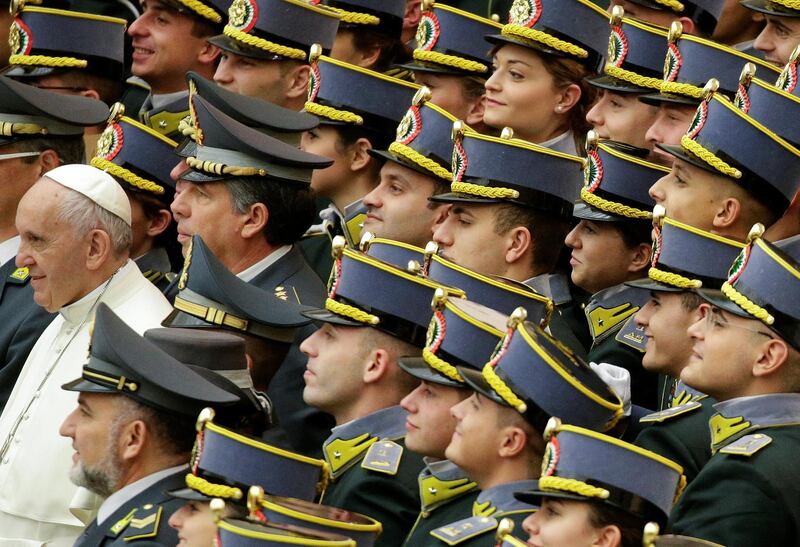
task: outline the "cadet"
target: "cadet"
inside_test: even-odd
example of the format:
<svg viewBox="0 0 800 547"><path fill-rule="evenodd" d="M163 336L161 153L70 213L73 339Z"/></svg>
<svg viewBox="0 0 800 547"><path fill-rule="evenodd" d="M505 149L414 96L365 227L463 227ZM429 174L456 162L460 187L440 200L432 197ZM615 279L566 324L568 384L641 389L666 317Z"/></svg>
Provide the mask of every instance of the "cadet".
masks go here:
<svg viewBox="0 0 800 547"><path fill-rule="evenodd" d="M452 143L449 138L455 118L447 112L430 102L430 91L423 87L416 93L412 104L403 117L397 129L396 139L389 146L387 150L371 150L370 154L379 159L386 160L381 169L379 184L363 198L363 204L368 210L362 229L382 238L391 239L422 247L430 240L435 226L443 220L448 208L428 201L430 197L445 191L451 180Z"/></svg>
<svg viewBox="0 0 800 547"><path fill-rule="evenodd" d="M587 159L584 169L585 184L581 191L581 200L576 203L572 214L580 221L566 237L565 243L571 250L571 279L578 287L593 295L584 310L593 342L587 358L591 362L612 364L629 370L632 379L631 390L633 403L648 409L657 408L657 376L642 369L641 362L644 349L644 338L633 320L633 316L646 301L646 292L624 286L624 282L643 277L650 263L651 245L651 210L654 204L648 193L649 187L669 169L645 161L646 151L611 142L599 142L596 133L590 132L587 138Z"/></svg>
<svg viewBox="0 0 800 547"><path fill-rule="evenodd" d="M312 44L319 44L325 52L329 52L334 43L340 18L334 11L299 0L235 0L231 5L227 23L222 34L208 40L223 51L213 79L225 88L240 94L261 99L295 111L301 110L306 100L310 75L310 68L307 62Z"/></svg>
<svg viewBox="0 0 800 547"><path fill-rule="evenodd" d="M326 6L337 13L340 17L339 27L330 54L335 59L364 68L379 72L385 72L394 64L406 60L407 53L401 37L406 9L406 0L386 0L379 2L368 0L321 0L320 4Z"/></svg>
<svg viewBox="0 0 800 547"><path fill-rule="evenodd" d="M572 316L574 298L566 277L553 274L562 247L551 242L562 241L568 232L574 202L578 195L581 182L581 160L577 157L511 138L512 131L504 131L499 139L459 128L454 129L454 179L450 193L434 196L432 200L452 204L448 216L435 230L433 239L439 245L438 254L460 266L484 275L498 275L528 284L540 294L553 300L560 312L550 325L553 334L582 356L591 342L583 312L576 303L577 312ZM536 177L528 177L527 173L536 173Z"/></svg>
<svg viewBox="0 0 800 547"><path fill-rule="evenodd" d="M421 384L401 401L401 406L408 411L406 439L407 448L425 456L426 467L420 474L418 480L422 503L420 515L405 543L409 546L422 545L429 541L431 531L472 514L473 503L478 494L477 487L458 466L445 459L445 451L454 433L456 422L449 409L472 395L455 366L466 366L479 371L503 336L507 317L494 310L464 299L450 298L441 290L435 294L433 302L434 315L428 328L426 344L421 357L400 359L400 367L413 376L421 380ZM514 287L489 278L473 281L470 292L501 307L534 304L531 309L536 310L535 299L526 295ZM546 323L547 317L541 317L542 323Z"/></svg>
<svg viewBox="0 0 800 547"><path fill-rule="evenodd" d="M134 90L123 100L130 115L139 115L143 123L165 135L177 138L178 124L188 114L186 72L194 71L207 77L212 77L219 55L219 49L208 42L208 38L218 33L222 26L224 10L230 2L222 0L142 0L142 14L129 26L128 33L132 38L133 53L131 71L137 78L132 83L139 86L139 90Z"/></svg>
<svg viewBox="0 0 800 547"><path fill-rule="evenodd" d="M431 535L444 544L469 546L495 545L492 532L505 515L519 524L535 509L515 499L514 492L536 488L542 459L545 455L545 445L541 436L552 413L567 413L571 422L596 430L610 429L623 414L622 405L618 397L583 361L579 361L559 343L533 324L524 322L526 312L521 308L514 312L508 321L504 337L480 371L459 365L456 370L476 393L450 409L456 421L455 433L445 452L448 459L463 469L482 491L472 507L472 515L432 531Z"/></svg>
<svg viewBox="0 0 800 547"><path fill-rule="evenodd" d="M714 31L725 6L726 0L683 0L679 2L670 0L661 1L657 0L611 0L612 7L618 5L622 6L628 16L664 28L669 28L675 21L679 22L687 33L698 36L710 37Z"/></svg>
<svg viewBox="0 0 800 547"><path fill-rule="evenodd" d="M674 157L660 149L658 145L679 145L682 137L689 129L703 94L701 90L710 78L715 78L719 83L719 91L729 98L733 98L737 90L743 63L752 62L764 73L763 77L775 70L772 66L756 58L723 45L685 33L681 23L675 21L669 31L663 78L660 93L641 95L639 101L659 106L659 112L654 122L647 131L646 138L660 164L671 165Z"/></svg>
<svg viewBox="0 0 800 547"><path fill-rule="evenodd" d="M594 90L584 79L595 74L608 48L608 33L607 14L595 4L587 0L514 0L509 15L509 23L503 27L500 34L490 35L485 38L492 44L493 72L486 82L486 105L483 123L498 130L511 126L518 138L562 152L574 154L583 147L582 140L589 128L586 121L586 114L594 100ZM531 108L531 104L540 104L540 108Z"/></svg>
<svg viewBox="0 0 800 547"><path fill-rule="evenodd" d="M4 407L29 352L54 315L34 303L29 271L25 268L17 268L14 259L21 241L14 223L19 203L23 196L43 174L63 163L81 163L84 157L83 128L101 123L107 112L105 103L84 97L66 97L17 82L7 77L0 77L0 120L9 127L8 135L0 138L0 177L4 181L0 199L0 314L5 320L0 335L0 411Z"/></svg>
<svg viewBox="0 0 800 547"><path fill-rule="evenodd" d="M415 82L431 90L431 101L477 130L482 128L485 92L485 82L490 73L491 60L483 36L499 32L502 26L492 20L477 16L444 4L438 4L431 0L426 0L417 31L416 47L413 52L413 61L402 66L412 71Z"/></svg>
<svg viewBox="0 0 800 547"><path fill-rule="evenodd" d="M144 339L129 327L105 304L98 305L88 361L83 365L81 377L61 386L65 390L79 392L78 407L65 418L59 430L60 434L71 439L75 453L69 479L106 499L100 507L97 516L74 544L83 547L130 544L139 541L148 545L175 545L176 534L166 524L166 520L178 505L164 494L164 490L174 488L182 482L193 440L192 417L205 405L227 405L237 401L234 396L212 384Z"/></svg>
<svg viewBox="0 0 800 547"><path fill-rule="evenodd" d="M516 492L517 499L541 508L525 519L523 526L529 537L529 542L549 547L559 545L625 547L642 546L644 525L650 520L665 525L674 501L681 493L685 485L681 467L676 463L657 454L593 431L561 423L557 418L552 418L545 431L545 437L548 441L538 486L531 491Z"/></svg>
<svg viewBox="0 0 800 547"><path fill-rule="evenodd" d="M664 206L668 216L683 223L733 239L744 240L751 224L758 222L770 226L783 215L800 187L800 151L754 119L740 112L730 101L716 93L718 82L712 78L703 92L703 97L687 134L682 137L680 145L657 145L662 149L676 157L671 173L654 184L650 191L656 202Z"/></svg>
<svg viewBox="0 0 800 547"><path fill-rule="evenodd" d="M637 100L644 94L660 90L664 61L666 32L644 24L625 16L624 8L615 5L610 20L609 54L602 75L587 79L588 83L599 90L599 96L587 114L586 119L601 138L622 142L640 148L652 148L653 144L646 140L646 132L655 120L659 108Z"/></svg>
<svg viewBox="0 0 800 547"><path fill-rule="evenodd" d="M320 117L320 126L303 133L302 150L333 159L333 166L315 171L312 175L311 186L318 196L331 200L330 207L320 212L321 224L310 229L303 241L303 250L321 278L327 278L331 268L330 237L344 234L350 246L356 245L360 238L360 226L366 215L361 199L378 185L383 159L369 154L371 149L386 149L393 140L396 128L405 114L419 86L324 56L315 57L311 56L311 89L305 111ZM359 89L362 93L354 94L353 89Z"/></svg>
<svg viewBox="0 0 800 547"><path fill-rule="evenodd" d="M332 482L323 500L327 504L362 513L382 522L384 531L376 546L400 545L413 524L419 509L417 477L424 465L420 456L403 449L407 414L398 404L419 382L397 366L400 356L418 356L424 344L431 311L430 303L438 284L345 247L344 239L340 236L334 240L335 262L330 282L330 290L324 309L308 311L306 315L325 324L302 343L301 348L308 358L303 397L307 403L332 414L337 424L322 448L332 474ZM456 298L464 294L454 289Z"/></svg>
<svg viewBox="0 0 800 547"><path fill-rule="evenodd" d="M125 20L92 14L28 5L24 2L12 2L15 11L9 39L12 48L9 62L10 68L4 75L22 80L38 87L68 94L77 94L101 100L109 104L118 100L123 90Z"/></svg>
<svg viewBox="0 0 800 547"><path fill-rule="evenodd" d="M719 289L727 276L728 266L742 249L743 244L689 226L663 216L663 208L657 205L654 217L655 242L652 263L647 279L630 282L631 287L650 290L650 300L635 314L635 321L642 329L647 344L642 364L646 370L666 376L660 397L659 412L642 417L640 421L648 425L638 436L635 443L681 464L688 482L692 481L711 456L710 437L707 426L715 401L706 395L688 387L679 381L681 371L687 365L692 353L692 340L686 331L690 325L700 319L702 299L693 290L698 288Z"/></svg>
<svg viewBox="0 0 800 547"><path fill-rule="evenodd" d="M691 326L689 332L694 340L693 356L681 373L681 381L721 401L714 406L717 413L710 420L712 457L678 501L670 517L671 530L735 547L767 542L777 545L795 545L800 534L800 496L795 455L800 447L800 386L797 381L800 358L798 283L800 266L796 259L762 238L763 226L757 224L749 234L749 243L732 265L728 279L722 286L722 294L700 289L701 293L711 304L702 306L705 317Z"/></svg>
<svg viewBox="0 0 800 547"><path fill-rule="evenodd" d="M766 61L782 68L790 59L790 55L800 42L800 10L797 4L788 0L745 0L740 3L745 7L765 15L766 25L753 43L753 47L763 53Z"/></svg>
<svg viewBox="0 0 800 547"><path fill-rule="evenodd" d="M174 148L178 145L160 133L124 115L124 108L121 103L116 103L111 110L107 126L100 137L95 155L91 160L90 164L111 174L124 189L131 203L133 237L130 255L144 275L163 291L171 281L173 268L172 261L180 259L180 248L176 241L176 232L169 207L174 195L174 184L169 175L174 163Z"/></svg>

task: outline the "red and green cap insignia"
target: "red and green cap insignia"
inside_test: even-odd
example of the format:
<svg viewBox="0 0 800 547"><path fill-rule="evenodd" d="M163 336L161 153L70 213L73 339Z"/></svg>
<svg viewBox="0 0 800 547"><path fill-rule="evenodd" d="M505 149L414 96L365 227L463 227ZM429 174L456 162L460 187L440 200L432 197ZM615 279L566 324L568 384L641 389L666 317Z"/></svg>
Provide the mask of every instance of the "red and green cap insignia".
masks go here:
<svg viewBox="0 0 800 547"><path fill-rule="evenodd" d="M529 28L533 27L540 17L542 12L541 0L514 0L509 13L509 24L524 26Z"/></svg>
<svg viewBox="0 0 800 547"><path fill-rule="evenodd" d="M609 39L608 52L608 63L616 67L621 67L623 64L628 52L628 43L627 38L621 26L613 26Z"/></svg>
<svg viewBox="0 0 800 547"><path fill-rule="evenodd" d="M433 11L425 11L422 16L417 30L416 37L417 47L422 50L429 51L433 49L440 35L440 25L437 17Z"/></svg>
<svg viewBox="0 0 800 547"><path fill-rule="evenodd" d="M116 157L123 146L123 138L124 132L121 126L116 123L110 123L103 132L97 143L96 156L109 161Z"/></svg>
<svg viewBox="0 0 800 547"><path fill-rule="evenodd" d="M443 313L437 310L434 314L428 329L426 341L426 346L432 353L436 353L445 337L446 333L446 321Z"/></svg>
<svg viewBox="0 0 800 547"><path fill-rule="evenodd" d="M708 104L706 99L699 104L694 117L690 125L686 135L691 139L694 139L699 133L705 124L708 116Z"/></svg>
<svg viewBox="0 0 800 547"><path fill-rule="evenodd" d="M670 82L674 82L677 78L679 72L682 65L682 57L678 46L674 43L669 43L664 68L664 80Z"/></svg>
<svg viewBox="0 0 800 547"><path fill-rule="evenodd" d="M315 102L317 96L320 89L321 83L321 75L318 67L318 63L315 62L310 65L309 85L308 102Z"/></svg>
<svg viewBox="0 0 800 547"><path fill-rule="evenodd" d="M741 83L738 85L738 89L733 101L734 106L741 111L746 114L749 112L751 104L750 102L748 90Z"/></svg>
<svg viewBox="0 0 800 547"><path fill-rule="evenodd" d="M557 468L560 457L560 446L557 437L555 436L550 438L545 450L542 462L541 476L545 477L548 476L553 476Z"/></svg>
<svg viewBox="0 0 800 547"><path fill-rule="evenodd" d="M775 85L779 89L788 93L793 93L797 85L797 69L798 67L797 62L791 62L785 67L779 77Z"/></svg>
<svg viewBox="0 0 800 547"><path fill-rule="evenodd" d="M9 37L9 42L11 49L11 53L15 55L29 55L32 48L32 34L30 30L21 19L15 19L13 24L11 26Z"/></svg>
<svg viewBox="0 0 800 547"><path fill-rule="evenodd" d="M653 236L651 256L651 266L656 269L659 261L662 248L662 236L661 229L658 225L654 225L653 230Z"/></svg>
<svg viewBox="0 0 800 547"><path fill-rule="evenodd" d="M258 19L258 6L256 0L234 0L231 5L228 11L230 25L240 31L247 33L254 27Z"/></svg>
<svg viewBox="0 0 800 547"><path fill-rule="evenodd" d="M396 140L402 144L406 145L413 141L419 134L422 128L422 121L418 106L411 106L402 119L397 129Z"/></svg>
<svg viewBox="0 0 800 547"><path fill-rule="evenodd" d="M602 161L597 151L593 149L587 151L587 158L584 167L584 184L588 191L593 193L600 185L604 175Z"/></svg>
<svg viewBox="0 0 800 547"><path fill-rule="evenodd" d="M468 165L468 158L460 140L460 139L455 142L453 151L452 162L454 176L453 180L457 182L461 181Z"/></svg>
<svg viewBox="0 0 800 547"><path fill-rule="evenodd" d="M752 248L752 244L745 247L740 253L732 265L728 272L728 278L727 282L732 285L733 285L743 272L749 260Z"/></svg>

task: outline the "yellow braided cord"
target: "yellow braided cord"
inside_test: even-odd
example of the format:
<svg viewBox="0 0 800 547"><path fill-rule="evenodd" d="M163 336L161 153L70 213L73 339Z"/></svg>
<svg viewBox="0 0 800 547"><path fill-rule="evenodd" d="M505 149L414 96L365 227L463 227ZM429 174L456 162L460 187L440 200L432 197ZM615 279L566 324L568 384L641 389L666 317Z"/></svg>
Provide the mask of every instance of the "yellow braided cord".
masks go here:
<svg viewBox="0 0 800 547"><path fill-rule="evenodd" d="M35 124L24 123L0 122L0 135L8 137L21 134L27 135L40 134L47 134L48 132L46 128Z"/></svg>
<svg viewBox="0 0 800 547"><path fill-rule="evenodd" d="M482 371L482 375L491 388L507 403L521 413L523 413L527 410L527 406L505 383L496 373L492 364L486 364Z"/></svg>
<svg viewBox="0 0 800 547"><path fill-rule="evenodd" d="M772 0L774 3L779 4L790 9L800 10L800 0Z"/></svg>
<svg viewBox="0 0 800 547"><path fill-rule="evenodd" d="M621 405L615 410L614 414L608 422L604 425L603 431L609 431L613 429L624 416L624 410Z"/></svg>
<svg viewBox="0 0 800 547"><path fill-rule="evenodd" d="M412 148L397 141L390 143L389 151L402 157L416 164L437 176L446 180L452 180L452 173L433 160L424 156Z"/></svg>
<svg viewBox="0 0 800 547"><path fill-rule="evenodd" d="M581 189L580 196L583 201L596 208L619 216L636 219L651 219L653 213L636 208L608 200L594 194L585 187Z"/></svg>
<svg viewBox="0 0 800 547"><path fill-rule="evenodd" d="M685 6L680 2L676 0L653 0L657 3L664 6L669 8L677 12L683 12Z"/></svg>
<svg viewBox="0 0 800 547"><path fill-rule="evenodd" d="M178 130L183 136L191 138L194 141L196 132L195 128L191 120L191 116L187 116L180 121L178 126Z"/></svg>
<svg viewBox="0 0 800 547"><path fill-rule="evenodd" d="M194 169L217 175L244 176L266 176L268 172L264 169L248 167L228 166L224 164L200 160L194 157L187 157L185 159L188 166Z"/></svg>
<svg viewBox="0 0 800 547"><path fill-rule="evenodd" d="M698 99L701 99L703 94L703 89L697 86L690 84L666 81L662 81L660 85L660 91L663 93L672 93L687 96Z"/></svg>
<svg viewBox="0 0 800 547"><path fill-rule="evenodd" d="M686 289L694 289L699 288L703 285L701 281L688 278L675 273L664 271L654 267L651 267L648 272L649 279L679 288Z"/></svg>
<svg viewBox="0 0 800 547"><path fill-rule="evenodd" d="M340 16L340 22L353 24L374 25L380 25L380 18L371 14L347 11L343 9L329 6L324 6L329 10L333 11Z"/></svg>
<svg viewBox="0 0 800 547"><path fill-rule="evenodd" d="M79 59L72 57L55 57L40 55L22 55L16 54L9 57L9 65L29 65L53 67L84 68L89 64L86 60Z"/></svg>
<svg viewBox="0 0 800 547"><path fill-rule="evenodd" d="M451 192L462 193L495 199L515 199L519 197L519 193L517 190L500 187L490 187L476 184L461 182L453 182L451 185Z"/></svg>
<svg viewBox="0 0 800 547"><path fill-rule="evenodd" d="M776 319L765 309L752 301L738 291L731 285L727 281L722 286L721 290L725 296L740 307L745 311L754 317L760 320L767 325L772 325Z"/></svg>
<svg viewBox="0 0 800 547"><path fill-rule="evenodd" d="M457 56L449 55L434 51L430 51L419 49L415 49L413 53L413 58L418 61L429 62L456 68L470 72L485 73L488 71L488 66L482 63L461 58Z"/></svg>
<svg viewBox="0 0 800 547"><path fill-rule="evenodd" d="M685 475L681 474L679 482L677 486L675 496L673 502L673 504L677 502L680 497L685 489L687 485L687 479Z"/></svg>
<svg viewBox="0 0 800 547"><path fill-rule="evenodd" d="M305 60L307 54L302 50L281 45L243 32L229 25L225 25L223 33L227 36L243 43L249 46L257 48L283 57L300 60Z"/></svg>
<svg viewBox="0 0 800 547"><path fill-rule="evenodd" d="M136 175L132 172L100 157L93 157L90 162L91 165L108 173L113 176L123 180L134 187L145 191L160 195L164 194L165 190L162 186Z"/></svg>
<svg viewBox="0 0 800 547"><path fill-rule="evenodd" d="M330 298L327 298L325 304L325 308L329 311L341 315L359 322L371 325L376 325L380 322L380 318L353 306L342 303Z"/></svg>
<svg viewBox="0 0 800 547"><path fill-rule="evenodd" d="M507 24L503 26L501 33L508 36L518 37L541 43L551 48L583 59L588 57L587 50L543 32L533 29L514 24Z"/></svg>
<svg viewBox="0 0 800 547"><path fill-rule="evenodd" d="M569 492L577 494L581 496L592 498L606 499L610 497L610 493L608 490L590 485L578 480L560 477L549 476L539 478L539 488L544 491L552 490Z"/></svg>
<svg viewBox="0 0 800 547"><path fill-rule="evenodd" d="M610 64L606 64L604 70L604 71L608 76L631 83L640 87L652 89L656 90L660 90L663 82L661 78L648 77L640 75L632 71L621 68Z"/></svg>
<svg viewBox="0 0 800 547"><path fill-rule="evenodd" d="M321 117L336 121L340 121L361 126L364 122L363 117L360 116L351 112L336 109L331 107L308 101L305 104L304 108L306 112Z"/></svg>
<svg viewBox="0 0 800 547"><path fill-rule="evenodd" d="M462 383L465 381L456 368L444 360L435 355L428 347L423 349L422 356L425 362L432 368L449 379Z"/></svg>
<svg viewBox="0 0 800 547"><path fill-rule="evenodd" d="M186 475L186 485L190 488L205 495L210 497L239 500L243 497L242 491L238 488L225 485L215 484L190 473Z"/></svg>
<svg viewBox="0 0 800 547"><path fill-rule="evenodd" d="M705 148L700 144L686 135L681 137L681 143L682 147L702 160L721 173L732 178L738 179L742 177L742 172L719 158Z"/></svg>
<svg viewBox="0 0 800 547"><path fill-rule="evenodd" d="M319 500L323 496L326 491L329 484L331 473L329 464L326 461L322 460L322 464L321 475L320 479L316 487L317 497Z"/></svg>
<svg viewBox="0 0 800 547"><path fill-rule="evenodd" d="M218 24L222 22L222 18L221 15L211 8L197 0L179 0L181 3L199 15L213 22Z"/></svg>

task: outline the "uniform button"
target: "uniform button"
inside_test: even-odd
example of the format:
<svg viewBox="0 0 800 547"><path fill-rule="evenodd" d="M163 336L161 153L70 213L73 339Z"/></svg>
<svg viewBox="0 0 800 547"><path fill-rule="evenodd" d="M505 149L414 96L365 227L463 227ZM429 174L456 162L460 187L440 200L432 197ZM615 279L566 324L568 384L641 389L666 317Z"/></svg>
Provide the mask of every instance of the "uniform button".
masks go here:
<svg viewBox="0 0 800 547"><path fill-rule="evenodd" d="M433 487L429 487L428 490L430 494L435 495L437 494L437 489Z"/></svg>
<svg viewBox="0 0 800 547"><path fill-rule="evenodd" d="M160 122L159 120L159 127L163 129L167 127L167 123L165 120L161 120Z"/></svg>

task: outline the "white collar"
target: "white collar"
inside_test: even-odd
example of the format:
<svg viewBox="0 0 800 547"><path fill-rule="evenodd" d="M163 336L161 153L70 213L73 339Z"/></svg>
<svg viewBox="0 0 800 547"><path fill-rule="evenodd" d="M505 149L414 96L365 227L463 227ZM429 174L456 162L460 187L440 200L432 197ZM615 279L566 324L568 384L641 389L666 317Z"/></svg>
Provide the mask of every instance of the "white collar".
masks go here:
<svg viewBox="0 0 800 547"><path fill-rule="evenodd" d="M103 502L98 511L96 520L98 525L101 524L126 502L132 499L139 494L162 479L179 471L188 467L185 463L181 465L172 467L151 474L125 486L112 494Z"/></svg>
<svg viewBox="0 0 800 547"><path fill-rule="evenodd" d="M0 265L4 264L15 257L19 248L20 236L16 235L4 241L0 242Z"/></svg>
<svg viewBox="0 0 800 547"><path fill-rule="evenodd" d="M557 151L567 153L573 155L577 155L577 153L572 130L568 130L560 135L541 143L537 143L541 146Z"/></svg>
<svg viewBox="0 0 800 547"><path fill-rule="evenodd" d="M249 283L270 266L275 263L292 249L292 245L284 245L271 253L259 261L237 274L237 276L244 281Z"/></svg>

